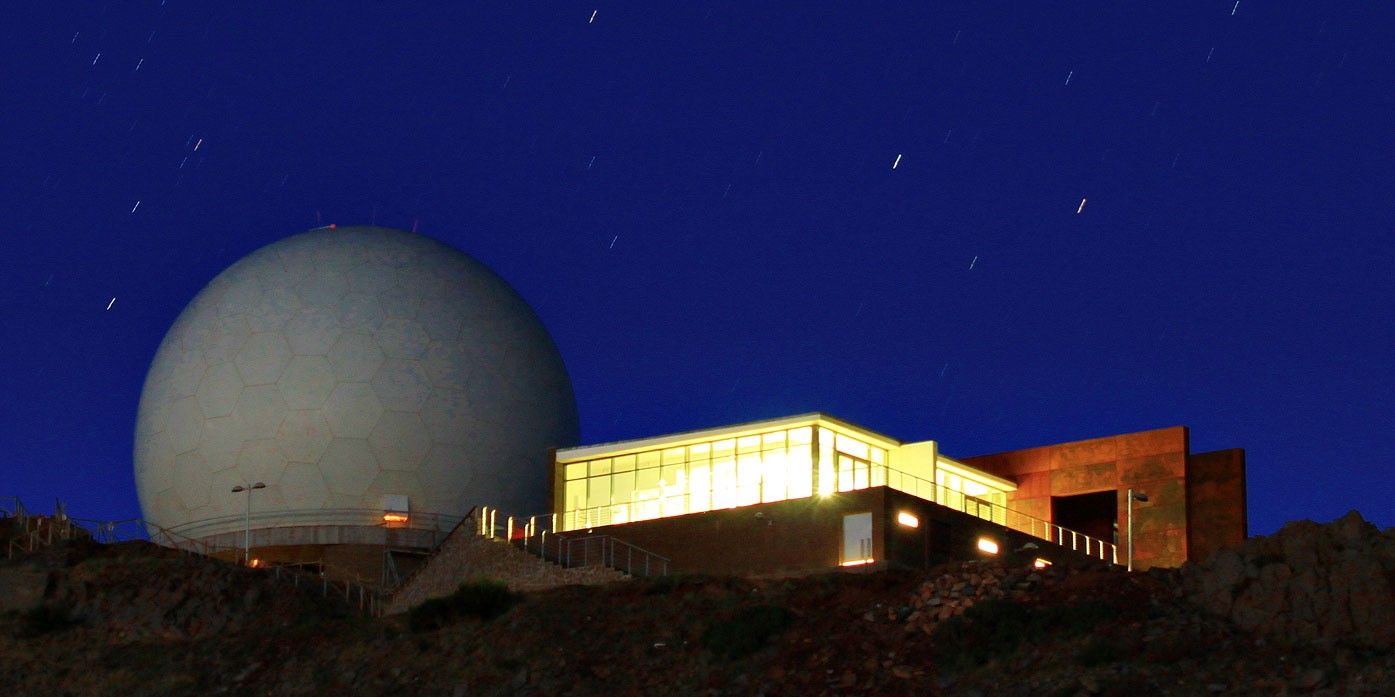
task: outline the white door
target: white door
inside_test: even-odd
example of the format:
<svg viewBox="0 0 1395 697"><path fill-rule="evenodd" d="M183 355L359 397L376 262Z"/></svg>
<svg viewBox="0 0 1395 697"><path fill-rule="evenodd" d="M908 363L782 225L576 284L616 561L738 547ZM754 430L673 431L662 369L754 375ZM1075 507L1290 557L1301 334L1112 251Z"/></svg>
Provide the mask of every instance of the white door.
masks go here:
<svg viewBox="0 0 1395 697"><path fill-rule="evenodd" d="M843 518L843 535L841 563L846 565L850 563L871 561L873 553L872 520L871 512L846 515Z"/></svg>

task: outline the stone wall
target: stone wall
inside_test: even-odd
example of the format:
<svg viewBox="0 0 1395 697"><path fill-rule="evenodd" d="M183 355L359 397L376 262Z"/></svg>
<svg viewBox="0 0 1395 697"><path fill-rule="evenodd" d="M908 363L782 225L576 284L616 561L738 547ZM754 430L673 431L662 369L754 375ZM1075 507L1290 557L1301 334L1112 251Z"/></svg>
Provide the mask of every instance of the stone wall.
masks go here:
<svg viewBox="0 0 1395 697"><path fill-rule="evenodd" d="M1332 642L1342 641L1386 649L1395 646L1395 527L1381 532L1354 511L1327 525L1309 521L1290 522L1272 536L1258 536L1215 553L1202 563L1182 567L1188 592L1205 610L1230 619L1242 628L1285 639Z"/></svg>
<svg viewBox="0 0 1395 697"><path fill-rule="evenodd" d="M597 585L626 581L631 578L613 569L598 566L565 568L518 549L502 541L474 534L472 526L468 523L457 528L443 543L435 555L394 594L387 606L386 614L402 613L431 597L446 595L454 591L464 582L477 577L487 577L505 582L511 590L522 592L536 591L574 584Z"/></svg>

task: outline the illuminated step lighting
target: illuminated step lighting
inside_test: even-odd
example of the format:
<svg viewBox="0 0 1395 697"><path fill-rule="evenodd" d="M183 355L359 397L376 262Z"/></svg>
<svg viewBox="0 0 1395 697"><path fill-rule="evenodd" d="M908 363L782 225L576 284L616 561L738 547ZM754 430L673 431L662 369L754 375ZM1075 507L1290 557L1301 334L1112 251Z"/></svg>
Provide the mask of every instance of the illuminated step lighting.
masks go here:
<svg viewBox="0 0 1395 697"><path fill-rule="evenodd" d="M919 521L917 517L909 513L902 512L897 514L897 522L904 526L912 528L919 528Z"/></svg>
<svg viewBox="0 0 1395 697"><path fill-rule="evenodd" d="M1033 564L1034 567L1040 569L1046 568L1048 566L1052 565L1051 561L1041 558L1037 558Z"/></svg>
<svg viewBox="0 0 1395 697"><path fill-rule="evenodd" d="M842 562L842 566L846 567L866 565L874 562L874 559L870 558L855 560Z"/></svg>
<svg viewBox="0 0 1395 697"><path fill-rule="evenodd" d="M987 538L979 538L977 545L978 549L989 554L998 554L999 550L999 547L997 543Z"/></svg>

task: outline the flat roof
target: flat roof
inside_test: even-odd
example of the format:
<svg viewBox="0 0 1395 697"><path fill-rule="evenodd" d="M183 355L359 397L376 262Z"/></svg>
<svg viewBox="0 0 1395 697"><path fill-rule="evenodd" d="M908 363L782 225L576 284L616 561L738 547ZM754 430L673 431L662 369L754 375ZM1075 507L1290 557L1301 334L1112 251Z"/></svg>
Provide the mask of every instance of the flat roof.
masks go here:
<svg viewBox="0 0 1395 697"><path fill-rule="evenodd" d="M821 425L862 437L882 447L897 448L905 444L899 440L821 412L814 412L804 414L683 432L659 436L558 449L556 456L557 462L568 462L683 445L752 432L766 431L783 427L796 427L806 425Z"/></svg>

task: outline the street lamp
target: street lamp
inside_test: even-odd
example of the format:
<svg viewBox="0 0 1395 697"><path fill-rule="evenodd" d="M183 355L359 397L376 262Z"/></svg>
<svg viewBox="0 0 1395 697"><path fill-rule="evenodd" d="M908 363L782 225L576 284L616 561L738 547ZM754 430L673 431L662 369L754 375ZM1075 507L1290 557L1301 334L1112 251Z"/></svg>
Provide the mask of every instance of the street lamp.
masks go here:
<svg viewBox="0 0 1395 697"><path fill-rule="evenodd" d="M237 493L246 492L246 507L244 537L244 565L250 565L250 520L251 494L253 490L266 488L265 484L261 482L257 482L248 486L238 485L231 489L231 493Z"/></svg>
<svg viewBox="0 0 1395 697"><path fill-rule="evenodd" d="M1127 538L1128 546L1127 569L1130 573L1133 569L1133 557L1134 553L1133 534L1133 501L1147 502L1149 500L1147 495L1142 493L1135 493L1133 489L1129 487L1127 499Z"/></svg>

